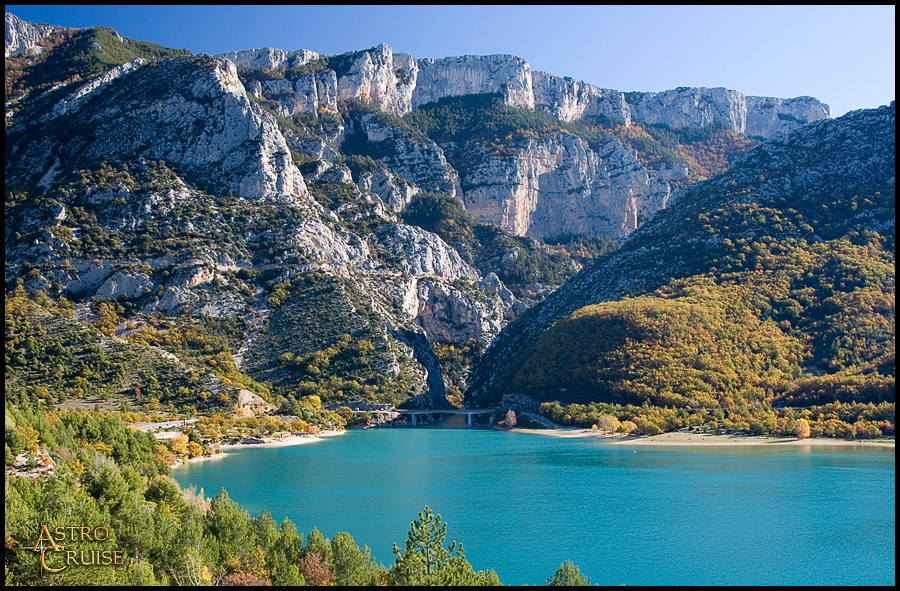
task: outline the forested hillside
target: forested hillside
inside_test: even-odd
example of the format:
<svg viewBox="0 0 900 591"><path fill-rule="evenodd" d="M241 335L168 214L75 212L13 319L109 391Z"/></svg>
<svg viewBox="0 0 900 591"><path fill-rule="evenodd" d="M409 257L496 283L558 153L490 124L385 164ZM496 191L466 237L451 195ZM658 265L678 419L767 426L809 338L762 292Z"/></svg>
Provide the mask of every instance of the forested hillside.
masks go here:
<svg viewBox="0 0 900 591"><path fill-rule="evenodd" d="M488 353L470 393L472 405L498 400L506 393L527 394L536 400L688 408L805 407L835 403L894 403L894 109L892 105L812 126L780 141L772 141L749 153L728 173L686 189L673 206L637 233L619 250L596 261L554 295L508 327Z"/></svg>

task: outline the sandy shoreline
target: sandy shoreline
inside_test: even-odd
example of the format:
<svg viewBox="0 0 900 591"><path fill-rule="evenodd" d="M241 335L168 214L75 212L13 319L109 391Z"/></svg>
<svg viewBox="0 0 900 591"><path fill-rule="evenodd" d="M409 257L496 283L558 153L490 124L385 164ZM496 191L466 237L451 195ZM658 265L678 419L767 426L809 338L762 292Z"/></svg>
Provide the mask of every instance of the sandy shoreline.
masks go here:
<svg viewBox="0 0 900 591"><path fill-rule="evenodd" d="M224 458L229 450L248 448L275 447L282 447L306 444L318 441L322 438L343 435L347 431L323 431L315 435L292 436L283 438L263 438L261 443L251 443L225 444L219 446L220 453L195 457L178 463L172 466L173 468L181 465L185 463L193 463Z"/></svg>
<svg viewBox="0 0 900 591"><path fill-rule="evenodd" d="M281 447L305 444L317 441L321 438L343 435L346 431L323 431L315 435L306 435L292 436L281 438L263 438L261 443L250 443L228 444L220 445L219 449L223 450L229 450L253 447Z"/></svg>
<svg viewBox="0 0 900 591"><path fill-rule="evenodd" d="M628 445L673 446L737 446L760 445L795 446L858 446L894 448L894 440L849 440L829 438L815 438L801 439L766 436L720 435L705 433L683 432L673 432L647 437L600 433L587 429L511 429L512 432L533 434L566 439L578 439L603 440L611 444Z"/></svg>

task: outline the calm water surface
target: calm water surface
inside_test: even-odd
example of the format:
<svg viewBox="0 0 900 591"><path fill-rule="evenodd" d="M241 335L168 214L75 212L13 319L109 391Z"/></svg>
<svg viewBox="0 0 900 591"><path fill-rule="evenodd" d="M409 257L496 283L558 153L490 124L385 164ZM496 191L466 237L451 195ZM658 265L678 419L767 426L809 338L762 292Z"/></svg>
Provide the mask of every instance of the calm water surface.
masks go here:
<svg viewBox="0 0 900 591"><path fill-rule="evenodd" d="M595 584L638 584L893 585L895 581L895 462L893 449L752 446L737 448L634 447L482 430L361 430L301 446L235 450L222 460L179 466L174 475L183 488L194 483L212 497L223 487L254 516L267 509L278 522L287 516L305 533L316 527L327 537L347 530L360 546L367 543L379 563L393 563L392 543L403 546L411 522L427 504L449 524L447 539L461 541L475 570L495 569L504 584L541 584L565 559L572 559Z"/></svg>

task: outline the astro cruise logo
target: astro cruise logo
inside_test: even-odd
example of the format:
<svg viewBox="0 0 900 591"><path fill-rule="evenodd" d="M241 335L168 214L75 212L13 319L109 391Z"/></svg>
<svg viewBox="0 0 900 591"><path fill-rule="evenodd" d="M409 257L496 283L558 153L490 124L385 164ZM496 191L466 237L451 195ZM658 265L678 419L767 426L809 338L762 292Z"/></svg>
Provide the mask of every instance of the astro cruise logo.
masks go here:
<svg viewBox="0 0 900 591"><path fill-rule="evenodd" d="M109 529L103 526L98 526L93 528L84 526L63 526L55 527L52 535L48 526L42 524L40 535L32 551L41 553L40 561L42 568L49 572L59 572L71 566L97 566L120 565L124 564L124 555L122 550L100 550L96 549L88 550L66 550L65 542L104 542L109 539Z"/></svg>

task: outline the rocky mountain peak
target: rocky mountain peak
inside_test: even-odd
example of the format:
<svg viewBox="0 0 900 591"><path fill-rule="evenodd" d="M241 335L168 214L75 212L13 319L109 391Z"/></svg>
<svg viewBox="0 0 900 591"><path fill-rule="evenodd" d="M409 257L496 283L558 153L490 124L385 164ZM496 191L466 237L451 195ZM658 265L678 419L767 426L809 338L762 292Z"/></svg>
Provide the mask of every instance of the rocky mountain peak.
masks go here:
<svg viewBox="0 0 900 591"><path fill-rule="evenodd" d="M60 101L50 120L21 124L8 132L15 139L19 133L35 134L35 142L20 142L7 158L7 174L17 179L38 178L49 184L57 167L103 161L126 162L147 159L161 159L183 168L187 175L212 187L251 199L272 199L302 197L308 194L302 175L292 163L288 147L273 117L248 99L234 63L223 58L187 57L120 68L77 88ZM89 129L91 139L73 131Z"/></svg>

